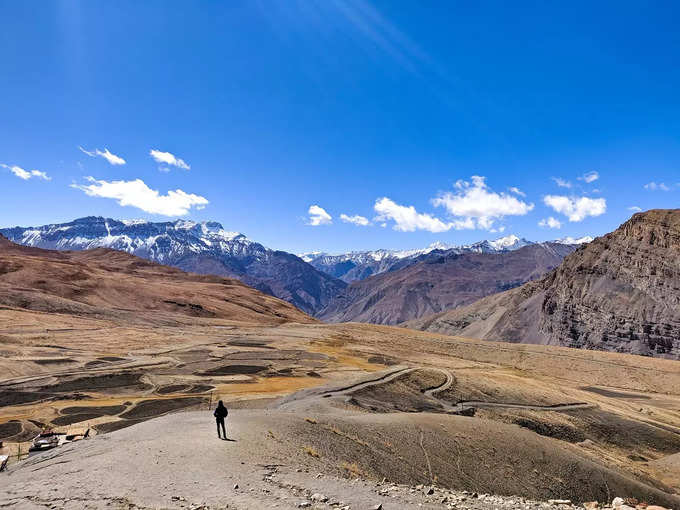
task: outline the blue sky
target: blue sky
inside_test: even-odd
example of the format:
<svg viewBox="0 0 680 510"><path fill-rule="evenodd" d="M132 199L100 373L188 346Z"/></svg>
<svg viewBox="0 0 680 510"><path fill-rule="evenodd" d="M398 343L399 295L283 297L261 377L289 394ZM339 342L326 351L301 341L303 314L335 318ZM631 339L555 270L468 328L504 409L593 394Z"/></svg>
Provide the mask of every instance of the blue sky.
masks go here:
<svg viewBox="0 0 680 510"><path fill-rule="evenodd" d="M269 246L294 252L419 247L437 241L458 244L512 233L536 240L609 232L628 218L631 209L680 206L680 5L676 2L417 2L340 0L192 2L136 1L41 2L0 0L0 63L0 226L45 224L93 214L122 218L215 220Z"/></svg>

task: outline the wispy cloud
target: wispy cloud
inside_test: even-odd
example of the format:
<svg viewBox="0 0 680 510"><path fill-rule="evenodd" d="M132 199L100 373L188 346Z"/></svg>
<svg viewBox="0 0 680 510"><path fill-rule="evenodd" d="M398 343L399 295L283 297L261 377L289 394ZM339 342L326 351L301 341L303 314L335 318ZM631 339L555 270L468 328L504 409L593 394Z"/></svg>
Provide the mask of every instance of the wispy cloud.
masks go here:
<svg viewBox="0 0 680 510"><path fill-rule="evenodd" d="M415 207L399 205L387 197L384 197L377 200L373 208L377 214L375 221L382 222L386 222L390 220L394 222L393 229L398 231L407 232L412 232L418 230L425 230L431 232L444 232L449 230L453 227L453 223L447 223L429 214L416 212Z"/></svg>
<svg viewBox="0 0 680 510"><path fill-rule="evenodd" d="M594 199L587 197L573 197L554 195L546 195L543 200L546 205L557 212L566 216L570 222L579 222L583 220L587 217L594 217L602 215L606 212L606 200L603 198Z"/></svg>
<svg viewBox="0 0 680 510"><path fill-rule="evenodd" d="M52 180L44 171L34 170L29 171L22 168L16 165L9 165L0 163L0 167L7 169L17 177L24 180L29 180L34 177L40 179L47 181Z"/></svg>
<svg viewBox="0 0 680 510"><path fill-rule="evenodd" d="M471 176L471 182L460 180L455 183L457 191L453 193L447 192L432 200L434 206L443 206L455 219L453 223L455 228L459 229L466 228L492 229L495 221L500 220L507 216L524 216L534 208L534 204L525 202L505 192L498 193L491 190L487 185L483 176Z"/></svg>
<svg viewBox="0 0 680 510"><path fill-rule="evenodd" d="M631 206L627 208L629 211L636 212L641 212L642 210L643 209L638 206Z"/></svg>
<svg viewBox="0 0 680 510"><path fill-rule="evenodd" d="M186 170L188 170L192 167L183 160L177 157L173 154L169 152L165 152L154 149L153 148L150 152L151 157L157 162L163 164L174 166ZM161 170L167 171L167 168L162 168L161 166Z"/></svg>
<svg viewBox="0 0 680 510"><path fill-rule="evenodd" d="M519 188L515 187L509 187L508 190L513 193L520 196L525 197L526 197L526 193L522 192Z"/></svg>
<svg viewBox="0 0 680 510"><path fill-rule="evenodd" d="M80 146L79 145L78 149L85 154L91 157L101 157L105 159L112 165L123 165L127 163L123 158L112 153L106 148L103 151L99 149L94 149L93 151L89 151Z"/></svg>
<svg viewBox="0 0 680 510"><path fill-rule="evenodd" d="M336 7L341 15L364 37L374 45L392 58L407 70L411 72L417 72L424 67L430 67L434 64L428 55L411 39L380 13L373 5L363 0L355 0L351 2L341 1L330 3Z"/></svg>
<svg viewBox="0 0 680 510"><path fill-rule="evenodd" d="M120 206L132 206L151 214L155 214L172 217L186 215L192 208L203 209L209 202L206 198L195 194L186 193L180 189L168 191L166 195L162 195L156 190L152 190L140 179L128 181L112 181L98 180L92 177L85 177L90 184L71 184L71 187L83 191L89 196L107 198L116 200Z"/></svg>
<svg viewBox="0 0 680 510"><path fill-rule="evenodd" d="M644 188L648 190L655 191L670 191L671 187L668 185L662 182L658 183L653 181L644 185Z"/></svg>
<svg viewBox="0 0 680 510"><path fill-rule="evenodd" d="M592 171L587 173L577 178L587 183L591 183L599 179L600 175L597 171Z"/></svg>
<svg viewBox="0 0 680 510"><path fill-rule="evenodd" d="M309 217L307 224L311 226L318 226L332 224L332 219L331 215L327 213L325 209L317 205L311 205L308 210Z"/></svg>
<svg viewBox="0 0 680 510"><path fill-rule="evenodd" d="M354 215L350 216L343 213L340 216L341 221L359 226L366 226L370 225L370 221L366 218L362 216L358 215Z"/></svg>
<svg viewBox="0 0 680 510"><path fill-rule="evenodd" d="M557 186L565 188L571 188L573 184L569 181L559 177L553 177L551 178L557 185Z"/></svg>
<svg viewBox="0 0 680 510"><path fill-rule="evenodd" d="M560 221L555 218L551 216L550 217L540 220L538 224L541 227L555 229L560 229L562 225Z"/></svg>

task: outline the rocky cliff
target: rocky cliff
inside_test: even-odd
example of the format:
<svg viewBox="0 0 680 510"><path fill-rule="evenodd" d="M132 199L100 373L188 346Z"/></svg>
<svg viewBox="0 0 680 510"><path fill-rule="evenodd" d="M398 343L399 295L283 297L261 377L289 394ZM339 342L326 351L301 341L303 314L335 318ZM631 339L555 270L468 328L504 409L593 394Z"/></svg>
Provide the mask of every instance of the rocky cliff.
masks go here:
<svg viewBox="0 0 680 510"><path fill-rule="evenodd" d="M546 344L649 355L680 359L680 209L668 210L653 210L636 214L616 230L583 246L564 259L561 265L542 279L498 295L488 297L467 306L410 322L406 326L418 329L497 340Z"/></svg>

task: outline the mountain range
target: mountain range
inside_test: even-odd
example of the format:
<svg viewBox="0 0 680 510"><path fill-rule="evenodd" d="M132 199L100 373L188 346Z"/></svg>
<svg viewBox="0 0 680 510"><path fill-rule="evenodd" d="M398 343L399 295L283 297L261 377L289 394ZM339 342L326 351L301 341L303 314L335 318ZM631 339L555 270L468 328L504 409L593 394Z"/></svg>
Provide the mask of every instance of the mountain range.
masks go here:
<svg viewBox="0 0 680 510"><path fill-rule="evenodd" d="M151 262L123 252L101 248L83 251L55 251L17 245L0 235L0 305L7 310L19 310L111 321L128 325L180 325L192 318L211 318L259 324L275 325L290 321L308 323L313 320L288 303L264 294L234 279L194 274ZM137 338L138 346L143 345L143 338Z"/></svg>
<svg viewBox="0 0 680 510"><path fill-rule="evenodd" d="M524 242L522 248L509 250L469 250L451 249L446 251L434 250L414 258L409 265L381 273L351 284L337 295L328 306L315 315L320 319L331 322L367 322L381 324L395 324L473 302L482 297L509 289L538 278L559 265L563 258L575 249L575 245L555 243L532 243Z"/></svg>
<svg viewBox="0 0 680 510"><path fill-rule="evenodd" d="M392 324L467 303L477 298L524 283L553 268L569 250L560 247L586 242L592 238L558 240L551 243L535 243L512 235L462 246L435 243L424 249L363 251L334 255L317 252L299 256L268 248L238 232L225 230L220 223L179 220L170 222L150 222L142 220L118 220L100 217L85 217L67 223L0 229L0 234L19 244L53 250L88 250L102 247L121 251L197 274L210 274L235 278L261 291L289 302L304 312L332 321L349 320ZM469 275L485 279L470 292L462 282L467 278L458 274L469 258L476 267ZM428 262L427 270L409 267ZM382 279L374 278L390 273L395 275ZM501 276L494 274L502 265ZM508 255L517 251L519 256Z"/></svg>
<svg viewBox="0 0 680 510"><path fill-rule="evenodd" d="M403 250L389 250L357 251L333 255L319 251L300 254L301 258L312 265L317 269L348 283L364 279L370 276L405 267L423 256L435 251L461 254L466 253L497 253L516 250L528 245L537 243L513 235L509 235L492 241L484 240L472 244L459 246L436 242L423 249ZM580 238L567 238L550 241L554 243L577 245L593 241L592 237L587 236Z"/></svg>
<svg viewBox="0 0 680 510"><path fill-rule="evenodd" d="M565 258L561 265L542 278L511 290L486 297L469 305L407 322L405 326L423 330L492 340L553 345L613 351L680 359L680 209L670 210L653 210L636 214L616 230L579 248Z"/></svg>
<svg viewBox="0 0 680 510"><path fill-rule="evenodd" d="M237 232L226 231L218 222L197 223L183 220L156 223L139 220L127 220L121 221L100 217L85 217L66 223L24 228L20 227L0 229L0 233L15 243L47 249L64 250L87 250L95 248L107 248L126 252L159 263L196 273L233 277L261 291L289 302L306 313L313 313L327 304L346 284L342 281L317 270L295 255L286 252L269 249Z"/></svg>

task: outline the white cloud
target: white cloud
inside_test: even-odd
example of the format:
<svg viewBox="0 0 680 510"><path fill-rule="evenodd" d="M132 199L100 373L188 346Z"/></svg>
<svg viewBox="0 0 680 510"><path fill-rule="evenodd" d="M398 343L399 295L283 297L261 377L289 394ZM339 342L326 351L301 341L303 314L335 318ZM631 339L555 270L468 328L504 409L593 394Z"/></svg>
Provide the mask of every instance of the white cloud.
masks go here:
<svg viewBox="0 0 680 510"><path fill-rule="evenodd" d="M102 152L99 148L92 151L89 151L80 146L79 145L79 150L91 157L95 157L99 156L105 159L112 165L123 165L127 163L123 158L116 155L112 153L106 148Z"/></svg>
<svg viewBox="0 0 680 510"><path fill-rule="evenodd" d="M526 193L522 192L519 188L515 187L508 187L509 191L523 197L526 197Z"/></svg>
<svg viewBox="0 0 680 510"><path fill-rule="evenodd" d="M16 165L8 165L0 163L0 167L7 169L11 172L17 177L24 180L28 180L34 177L48 181L52 179L45 172L36 170L32 170L28 171Z"/></svg>
<svg viewBox="0 0 680 510"><path fill-rule="evenodd" d="M370 225L370 221L366 218L362 216L358 215L349 216L344 213L340 215L340 219L344 222L353 224L359 226L366 226Z"/></svg>
<svg viewBox="0 0 680 510"><path fill-rule="evenodd" d="M459 190L455 193L447 192L432 200L434 206L443 206L455 219L452 226L457 229L468 229L477 228L489 230L493 227L494 222L508 216L525 215L534 208L534 204L525 202L507 193L497 193L491 190L485 183L485 177L479 176L471 176L471 182L458 180L454 186Z"/></svg>
<svg viewBox="0 0 680 510"><path fill-rule="evenodd" d="M317 205L311 205L308 210L309 217L308 221L308 225L315 226L326 225L332 223L332 219L331 215L326 212L323 208Z"/></svg>
<svg viewBox="0 0 680 510"><path fill-rule="evenodd" d="M654 191L658 190L663 191L670 191L671 187L662 182L660 184L653 181L644 185L644 188L648 190Z"/></svg>
<svg viewBox="0 0 680 510"><path fill-rule="evenodd" d="M587 197L573 197L553 195L548 195L543 198L545 204L557 212L567 216L570 222L579 222L589 216L598 216L606 212L606 200L603 198L594 199Z"/></svg>
<svg viewBox="0 0 680 510"><path fill-rule="evenodd" d="M639 212L643 209L637 206L631 206L627 208L629 209L627 210L634 212Z"/></svg>
<svg viewBox="0 0 680 510"><path fill-rule="evenodd" d="M122 206L132 206L151 214L156 214L166 216L181 216L186 214L193 208L202 209L209 203L207 199L198 195L187 193L179 189L168 191L166 195L160 195L158 191L150 189L140 178L130 181L111 181L97 180L92 177L85 177L90 184L70 184L74 188L83 191L90 196L114 199Z"/></svg>
<svg viewBox="0 0 680 510"><path fill-rule="evenodd" d="M599 179L599 173L596 171L592 171L587 173L586 173L580 177L578 177L578 179L586 182L587 183L591 183Z"/></svg>
<svg viewBox="0 0 680 510"><path fill-rule="evenodd" d="M560 229L562 225L560 221L555 218L551 216L542 220L537 224L541 227L545 227L553 229Z"/></svg>
<svg viewBox="0 0 680 510"><path fill-rule="evenodd" d="M175 166L182 169L189 170L191 166L183 160L177 157L169 152L165 152L154 149L150 151L150 154L155 161L159 163ZM168 171L165 168L164 171Z"/></svg>
<svg viewBox="0 0 680 510"><path fill-rule="evenodd" d="M377 200L374 206L377 216L374 220L384 222L390 220L394 221L394 230L405 232L411 232L417 230L424 230L432 232L442 232L450 230L454 225L451 223L446 223L439 219L428 214L422 213L418 213L413 206L405 206L397 204L386 196Z"/></svg>
<svg viewBox="0 0 680 510"><path fill-rule="evenodd" d="M572 183L564 179L557 177L552 177L552 180L560 187L566 188L570 188L572 187Z"/></svg>

